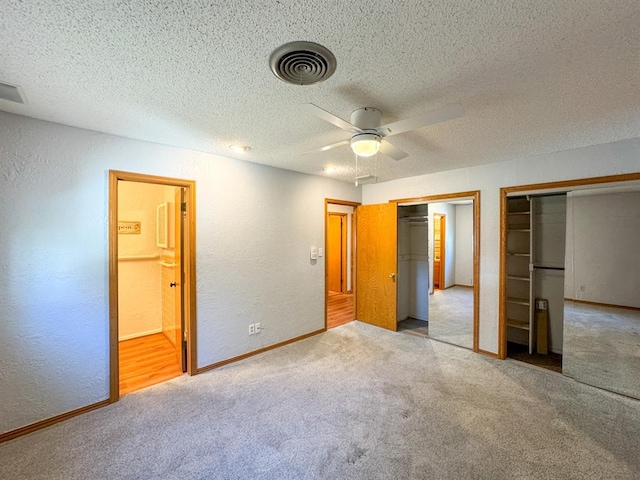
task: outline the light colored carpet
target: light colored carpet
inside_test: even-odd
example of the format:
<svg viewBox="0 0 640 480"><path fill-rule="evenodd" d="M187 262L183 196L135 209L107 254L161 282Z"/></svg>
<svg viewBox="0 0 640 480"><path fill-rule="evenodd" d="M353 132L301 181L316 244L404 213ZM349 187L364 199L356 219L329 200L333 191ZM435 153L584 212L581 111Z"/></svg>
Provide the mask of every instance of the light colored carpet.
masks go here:
<svg viewBox="0 0 640 480"><path fill-rule="evenodd" d="M640 311L613 307L584 304L565 300L564 312L563 359L563 373L580 381L640 399Z"/></svg>
<svg viewBox="0 0 640 480"><path fill-rule="evenodd" d="M637 479L640 465L640 401L599 390L562 376L486 357L441 342L390 332L355 321L314 337L196 377L182 377L130 395L115 404L24 437L0 445L0 479L510 479Z"/></svg>
<svg viewBox="0 0 640 480"><path fill-rule="evenodd" d="M473 345L473 288L454 286L443 290L435 290L429 298L429 336L436 339L471 349Z"/></svg>

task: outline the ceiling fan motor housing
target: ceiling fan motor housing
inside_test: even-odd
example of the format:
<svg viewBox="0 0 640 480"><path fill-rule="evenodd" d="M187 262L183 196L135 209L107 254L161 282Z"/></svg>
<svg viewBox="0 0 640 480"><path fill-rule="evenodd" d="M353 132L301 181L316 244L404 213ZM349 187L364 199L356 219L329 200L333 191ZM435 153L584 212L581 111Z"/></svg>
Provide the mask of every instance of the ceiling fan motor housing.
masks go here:
<svg viewBox="0 0 640 480"><path fill-rule="evenodd" d="M351 124L363 130L374 130L381 125L381 111L375 108L369 107L365 107L353 111L350 118L351 120Z"/></svg>

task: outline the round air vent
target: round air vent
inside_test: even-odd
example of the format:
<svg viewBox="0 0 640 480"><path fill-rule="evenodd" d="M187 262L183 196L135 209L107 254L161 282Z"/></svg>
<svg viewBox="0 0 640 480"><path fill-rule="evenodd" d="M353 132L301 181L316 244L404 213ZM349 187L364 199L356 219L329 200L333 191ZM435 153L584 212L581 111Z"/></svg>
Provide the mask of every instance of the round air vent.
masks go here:
<svg viewBox="0 0 640 480"><path fill-rule="evenodd" d="M271 54L269 62L272 72L279 78L285 82L300 85L311 85L326 80L335 72L337 64L335 57L328 49L316 43L300 41L285 44L278 48Z"/></svg>

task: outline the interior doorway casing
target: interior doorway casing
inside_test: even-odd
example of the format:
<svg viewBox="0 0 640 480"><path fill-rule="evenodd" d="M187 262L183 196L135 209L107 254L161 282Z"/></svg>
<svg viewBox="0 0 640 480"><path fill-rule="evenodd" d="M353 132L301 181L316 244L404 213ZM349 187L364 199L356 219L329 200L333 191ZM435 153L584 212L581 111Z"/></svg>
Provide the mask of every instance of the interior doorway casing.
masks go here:
<svg viewBox="0 0 640 480"><path fill-rule="evenodd" d="M185 200L191 209L184 225L185 236L188 240L185 250L188 254L183 258L185 275L183 287L185 291L185 309L187 336L187 358L186 367L188 375L195 375L197 371L196 330L196 297L195 282L196 276L195 253L196 218L195 199L195 181L189 180L110 170L109 175L109 340L110 388L109 403L117 402L120 398L119 385L118 327L118 235L117 229L118 221L118 181L124 181L145 183L184 188Z"/></svg>
<svg viewBox="0 0 640 480"><path fill-rule="evenodd" d="M621 182L636 181L640 180L640 173L625 174L563 181L552 182L506 187L500 188L500 239L499 294L498 341L498 359L507 359L506 285L507 277L506 255L507 249L507 197L514 195L556 193L565 192L574 187L583 187L587 186Z"/></svg>
<svg viewBox="0 0 640 480"><path fill-rule="evenodd" d="M328 284L328 257L327 253L328 241L328 217L329 211L328 209L330 204L354 207L351 220L351 237L346 241L350 242L351 248L350 268L351 284L351 290L354 296L354 306L357 294L355 278L356 272L354 259L356 254L357 247L356 242L357 235L356 228L356 222L357 208L362 203L336 199L325 198L324 217L325 221L324 236L324 264L325 262L324 291L325 298L324 307L324 330L326 330L328 317L327 312L328 299L329 295Z"/></svg>
<svg viewBox="0 0 640 480"><path fill-rule="evenodd" d="M474 302L473 311L473 351L495 357L495 354L481 350L479 347L479 320L480 286L479 284L480 272L480 190L471 191L416 197L390 200L390 203L400 204L415 203L429 203L453 201L464 199L469 199L473 200L473 298Z"/></svg>

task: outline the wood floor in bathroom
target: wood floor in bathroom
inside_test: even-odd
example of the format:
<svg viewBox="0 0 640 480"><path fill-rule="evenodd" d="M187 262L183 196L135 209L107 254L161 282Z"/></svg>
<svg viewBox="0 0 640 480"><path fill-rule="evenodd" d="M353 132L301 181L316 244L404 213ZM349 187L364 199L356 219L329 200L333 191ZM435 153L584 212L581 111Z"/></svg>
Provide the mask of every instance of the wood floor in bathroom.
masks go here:
<svg viewBox="0 0 640 480"><path fill-rule="evenodd" d="M162 333L158 333L119 342L119 383L121 396L168 380L182 375L174 347Z"/></svg>

